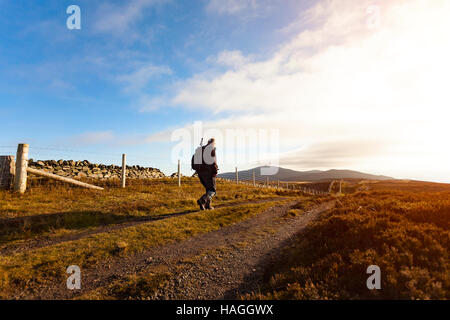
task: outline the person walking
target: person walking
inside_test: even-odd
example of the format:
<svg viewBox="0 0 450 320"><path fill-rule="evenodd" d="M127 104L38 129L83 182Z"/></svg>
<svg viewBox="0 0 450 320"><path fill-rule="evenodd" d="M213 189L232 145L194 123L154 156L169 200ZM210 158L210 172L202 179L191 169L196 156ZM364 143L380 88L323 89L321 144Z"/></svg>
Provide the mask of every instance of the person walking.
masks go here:
<svg viewBox="0 0 450 320"><path fill-rule="evenodd" d="M214 210L213 206L211 205L212 199L216 194L216 177L218 172L218 168L216 156L215 139L211 137L208 141L207 145L199 147L196 152L192 159L192 168L197 172L199 179L201 183L205 189L205 193L197 200L200 210Z"/></svg>

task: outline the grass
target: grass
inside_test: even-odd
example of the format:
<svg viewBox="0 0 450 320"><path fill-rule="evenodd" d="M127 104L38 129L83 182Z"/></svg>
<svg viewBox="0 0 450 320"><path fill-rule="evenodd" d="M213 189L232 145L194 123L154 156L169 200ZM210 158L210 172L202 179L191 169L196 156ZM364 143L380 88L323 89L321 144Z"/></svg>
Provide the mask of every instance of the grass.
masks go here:
<svg viewBox="0 0 450 320"><path fill-rule="evenodd" d="M78 299L100 299L113 300L134 299L141 300L161 298L166 298L161 295L161 291L166 285L170 281L177 279L178 275L191 266L202 265L202 261L209 255L213 255L215 260L219 262L226 258L226 255L231 253L235 250L240 250L248 246L250 242L257 243L264 240L267 234L274 234L279 230L273 225L267 225L242 235L242 241L204 250L200 253L194 256L189 256L180 260L174 270L170 271L167 267L158 265L151 265L146 267L137 274L116 280L111 284L95 289L77 298ZM300 214L315 207L321 203L330 200L328 197L309 198L307 197L298 197L299 202L294 207L293 211ZM192 291L198 285L195 279L192 279ZM284 220L293 216L289 214L287 216L278 218ZM178 297L171 297L176 299Z"/></svg>
<svg viewBox="0 0 450 320"><path fill-rule="evenodd" d="M39 237L57 237L63 235L74 234L81 231L111 224L117 224L170 213L177 213L197 210L196 200L204 191L196 178L183 178L182 187L178 188L176 179L159 179L143 181L129 181L130 185L124 189L117 186L105 186L105 191L96 191L69 187L63 184L53 185L41 185L32 187L23 195L17 195L4 190L0 191L0 220L2 224L0 228L0 245L10 245L14 242ZM214 200L214 204L230 204L281 196L295 196L298 192L249 187L219 180L218 185L218 195Z"/></svg>
<svg viewBox="0 0 450 320"><path fill-rule="evenodd" d="M151 212L157 212L166 213L176 209L188 207L195 207L195 201L205 192L197 178L183 178L181 188L173 188L178 185L176 179L167 178L143 181L135 181L129 180L130 185L123 189L117 186L106 187L105 191L98 191L79 188L61 184L55 186L51 185L42 185L29 188L25 194L20 196L4 190L0 190L0 218L12 218L16 217L66 212L98 212L107 214L112 213L125 216L136 215L145 215ZM219 204L224 202L268 197L276 195L287 195L292 192L277 191L273 189L265 189L239 185L230 182L218 180L218 193L214 203Z"/></svg>
<svg viewBox="0 0 450 320"><path fill-rule="evenodd" d="M321 196L319 197L306 197L304 198L293 206L286 214L287 217L295 217L302 214L326 201L331 200L332 200L332 197L328 196Z"/></svg>
<svg viewBox="0 0 450 320"><path fill-rule="evenodd" d="M170 279L172 275L167 269L166 267L156 267L148 269L145 274L127 276L125 279L115 281L111 284L91 291L76 298L76 300L152 300L157 298L157 293Z"/></svg>
<svg viewBox="0 0 450 320"><path fill-rule="evenodd" d="M255 299L450 299L450 192L446 191L447 185L442 192L419 192L415 181L410 192L402 186L402 191L394 191L395 185L387 188L387 183L383 181L379 190L359 192L341 197L332 211L298 235L293 246L284 249L276 261L266 269L264 285L260 292L244 297ZM366 286L367 275L366 268L373 264L381 267L382 283L382 290L368 290ZM425 184L424 189L436 190L434 186Z"/></svg>
<svg viewBox="0 0 450 320"><path fill-rule="evenodd" d="M198 234L209 232L251 217L276 203L265 203L217 209L213 212L200 212L174 218L152 222L111 232L98 234L75 241L68 242L10 256L0 257L0 268L2 277L0 279L0 296L6 298L16 289L30 289L41 286L46 283L56 280L62 280L66 277L65 270L68 266L74 264L85 270L116 256L132 255L151 247L185 239ZM125 248L125 250L118 250L118 248Z"/></svg>
<svg viewBox="0 0 450 320"><path fill-rule="evenodd" d="M259 188L218 180L218 193L214 200L214 205L226 204L234 206L220 208L212 212L199 212L195 200L202 195L204 191L197 178L182 178L182 188L177 187L177 179L130 180L126 189L120 188L118 183L104 182L97 182L105 188L104 192L71 187L58 183L48 183L32 184L24 195L18 195L4 190L0 190L0 244L7 249L30 239L39 241L64 235L72 235L88 230L93 230L112 224L118 224L130 221L142 221L138 225L102 232L82 237L78 240L59 243L40 248L28 248L25 242L19 253L0 255L0 298L11 298L19 291L26 291L32 295L37 288L66 279L65 269L72 264L78 265L84 270L91 268L107 260L132 256L151 247L185 239L198 234L209 232L251 217L265 210L277 202L270 202L255 204L244 204L250 201L282 197L298 197L301 192L277 190L273 188ZM141 219L161 216L173 213L190 213L145 223Z"/></svg>
<svg viewBox="0 0 450 320"><path fill-rule="evenodd" d="M190 213L164 219L82 237L78 240L51 245L37 249L24 247L19 253L0 256L0 298L15 298L19 292L25 292L25 296L33 297L45 288L65 283L67 266L74 264L80 266L82 270L92 270L102 264L134 257L145 250L216 230L250 218L281 202L273 200L269 202L250 204L244 202L281 197L302 199L283 219L300 215L329 197L305 197L301 192L252 187L219 180L215 205L225 204L234 206L220 208L212 212L198 212L195 200L204 192L196 178L183 178L182 187L178 188L176 179L130 180L127 189L119 188L116 182L102 182L105 191L92 191L59 184L32 185L24 196L0 190L0 244L4 247L12 246L30 239L36 240L76 234L88 230L101 230L105 226L176 213ZM259 292L244 297L256 299L450 299L450 185L423 183L415 181L354 181L343 182L343 194L336 202L336 207L296 236L294 245L282 250L274 263L267 267L263 286ZM151 267L141 274L129 276L86 294L81 298L90 299L154 299L157 291L173 276L164 267ZM366 268L373 263L381 267L382 290L368 290L366 286ZM270 225L259 232L270 232Z"/></svg>

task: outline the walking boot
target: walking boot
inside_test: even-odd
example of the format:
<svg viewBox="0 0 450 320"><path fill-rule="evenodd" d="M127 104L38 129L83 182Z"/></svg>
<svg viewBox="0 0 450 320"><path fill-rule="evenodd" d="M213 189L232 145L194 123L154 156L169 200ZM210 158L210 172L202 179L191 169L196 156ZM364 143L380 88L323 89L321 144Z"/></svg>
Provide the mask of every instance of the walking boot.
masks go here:
<svg viewBox="0 0 450 320"><path fill-rule="evenodd" d="M204 207L206 208L204 209L210 210L214 210L214 207L212 207L211 202L211 198L208 198Z"/></svg>
<svg viewBox="0 0 450 320"><path fill-rule="evenodd" d="M205 210L206 201L205 196L204 194L202 197L197 200L197 204L199 205L200 210Z"/></svg>

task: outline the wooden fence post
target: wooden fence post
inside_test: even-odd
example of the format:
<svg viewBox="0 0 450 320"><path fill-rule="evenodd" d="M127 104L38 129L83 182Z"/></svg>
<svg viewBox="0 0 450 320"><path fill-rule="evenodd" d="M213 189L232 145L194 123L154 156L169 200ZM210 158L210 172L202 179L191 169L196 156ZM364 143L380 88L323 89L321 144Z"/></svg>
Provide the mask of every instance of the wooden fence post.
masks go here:
<svg viewBox="0 0 450 320"><path fill-rule="evenodd" d="M328 193L331 194L333 185L335 181L333 179L330 184L328 189Z"/></svg>
<svg viewBox="0 0 450 320"><path fill-rule="evenodd" d="M253 186L257 185L256 184L255 176L255 172L253 168L252 172Z"/></svg>
<svg viewBox="0 0 450 320"><path fill-rule="evenodd" d="M122 154L122 172L121 187L124 188L125 188L126 184L126 154Z"/></svg>
<svg viewBox="0 0 450 320"><path fill-rule="evenodd" d="M15 157L13 156L0 156L0 189L4 188L6 189L10 189L13 187L15 172Z"/></svg>
<svg viewBox="0 0 450 320"><path fill-rule="evenodd" d="M29 144L19 144L18 147L16 157L16 168L14 182L14 192L24 193L26 191L27 181L28 154L29 150Z"/></svg>
<svg viewBox="0 0 450 320"><path fill-rule="evenodd" d="M178 171L177 169L178 175L178 185L180 188L181 184L181 174L180 170L181 172L180 160L178 160Z"/></svg>
<svg viewBox="0 0 450 320"><path fill-rule="evenodd" d="M235 168L235 176L236 184L240 183L239 182L238 172L238 168L236 166Z"/></svg>

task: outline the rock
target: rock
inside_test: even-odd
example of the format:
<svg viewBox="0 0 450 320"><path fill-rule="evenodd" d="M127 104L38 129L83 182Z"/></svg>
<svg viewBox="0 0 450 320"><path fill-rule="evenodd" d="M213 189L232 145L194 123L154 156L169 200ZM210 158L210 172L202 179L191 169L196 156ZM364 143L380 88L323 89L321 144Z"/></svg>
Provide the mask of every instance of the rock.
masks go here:
<svg viewBox="0 0 450 320"><path fill-rule="evenodd" d="M37 161L36 165L40 167L46 167L46 164L42 161Z"/></svg>

